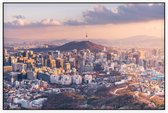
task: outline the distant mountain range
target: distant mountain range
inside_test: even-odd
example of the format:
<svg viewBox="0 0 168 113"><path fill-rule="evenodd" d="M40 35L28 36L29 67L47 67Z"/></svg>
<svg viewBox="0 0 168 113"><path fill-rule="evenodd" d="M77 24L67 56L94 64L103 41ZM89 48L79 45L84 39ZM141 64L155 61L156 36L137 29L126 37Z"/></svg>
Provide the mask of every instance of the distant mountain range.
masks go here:
<svg viewBox="0 0 168 113"><path fill-rule="evenodd" d="M98 40L90 40L96 43L104 45L110 47L129 48L127 47L133 48L131 47L146 48L164 48L164 40L165 39L156 37L150 36L140 35L138 36L130 37L122 39L118 39L106 40L100 40L102 39Z"/></svg>

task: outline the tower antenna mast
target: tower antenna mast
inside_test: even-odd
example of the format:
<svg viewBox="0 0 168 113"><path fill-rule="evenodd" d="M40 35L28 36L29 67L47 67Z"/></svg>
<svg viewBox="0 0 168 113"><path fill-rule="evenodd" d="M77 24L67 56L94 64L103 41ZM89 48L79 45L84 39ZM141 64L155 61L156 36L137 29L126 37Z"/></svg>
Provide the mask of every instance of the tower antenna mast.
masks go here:
<svg viewBox="0 0 168 113"><path fill-rule="evenodd" d="M85 36L86 40L88 39L88 35L87 32Z"/></svg>

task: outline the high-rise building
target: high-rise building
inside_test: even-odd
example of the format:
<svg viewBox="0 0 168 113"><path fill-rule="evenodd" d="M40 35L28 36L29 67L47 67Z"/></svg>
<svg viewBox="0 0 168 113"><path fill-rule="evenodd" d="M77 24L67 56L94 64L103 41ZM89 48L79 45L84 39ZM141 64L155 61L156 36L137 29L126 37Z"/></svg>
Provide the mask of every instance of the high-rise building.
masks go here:
<svg viewBox="0 0 168 113"><path fill-rule="evenodd" d="M60 51L57 50L53 52L53 57L54 59L62 57L60 55Z"/></svg>
<svg viewBox="0 0 168 113"><path fill-rule="evenodd" d="M135 58L135 62L138 66L139 62L139 59L140 55L138 53L134 53L136 54L133 54L133 58Z"/></svg>
<svg viewBox="0 0 168 113"><path fill-rule="evenodd" d="M54 55L53 56L53 51L50 51L48 52L49 58L53 59Z"/></svg>
<svg viewBox="0 0 168 113"><path fill-rule="evenodd" d="M27 74L23 68L20 74L18 74L18 81L22 81L23 79L27 79Z"/></svg>
<svg viewBox="0 0 168 113"><path fill-rule="evenodd" d="M47 61L49 58L49 56L47 55L45 55L43 56L44 66L47 66Z"/></svg>
<svg viewBox="0 0 168 113"><path fill-rule="evenodd" d="M37 58L36 63L41 67L42 65L43 67L45 63L44 62L44 58L40 56L40 57Z"/></svg>
<svg viewBox="0 0 168 113"><path fill-rule="evenodd" d="M31 50L29 52L30 57L31 56L35 53Z"/></svg>
<svg viewBox="0 0 168 113"><path fill-rule="evenodd" d="M4 66L11 66L12 64L17 62L17 59L15 57L11 56L9 57L5 57L4 60Z"/></svg>
<svg viewBox="0 0 168 113"><path fill-rule="evenodd" d="M71 67L70 63L65 63L65 66L64 67L66 71L71 69Z"/></svg>
<svg viewBox="0 0 168 113"><path fill-rule="evenodd" d="M54 60L50 60L51 65L50 66L51 68L55 68L56 66L56 61Z"/></svg>
<svg viewBox="0 0 168 113"><path fill-rule="evenodd" d="M83 58L78 60L78 64L77 67L79 71L84 67L86 62L85 61Z"/></svg>
<svg viewBox="0 0 168 113"><path fill-rule="evenodd" d="M15 56L10 56L12 57L9 57L10 61L10 65L11 65L17 62L17 58L13 57Z"/></svg>
<svg viewBox="0 0 168 113"><path fill-rule="evenodd" d="M63 59L59 58L57 58L56 61L56 68L63 68Z"/></svg>
<svg viewBox="0 0 168 113"><path fill-rule="evenodd" d="M28 51L24 51L23 53L23 57L24 57L28 58L29 54L28 55Z"/></svg>
<svg viewBox="0 0 168 113"><path fill-rule="evenodd" d="M71 68L76 68L76 59L74 58L69 58L69 62L71 66Z"/></svg>
<svg viewBox="0 0 168 113"><path fill-rule="evenodd" d="M140 59L145 59L145 51L140 51Z"/></svg>
<svg viewBox="0 0 168 113"><path fill-rule="evenodd" d="M47 67L51 67L51 59L46 59L47 61Z"/></svg>
<svg viewBox="0 0 168 113"><path fill-rule="evenodd" d="M111 61L112 57L111 53L107 53L107 61Z"/></svg>

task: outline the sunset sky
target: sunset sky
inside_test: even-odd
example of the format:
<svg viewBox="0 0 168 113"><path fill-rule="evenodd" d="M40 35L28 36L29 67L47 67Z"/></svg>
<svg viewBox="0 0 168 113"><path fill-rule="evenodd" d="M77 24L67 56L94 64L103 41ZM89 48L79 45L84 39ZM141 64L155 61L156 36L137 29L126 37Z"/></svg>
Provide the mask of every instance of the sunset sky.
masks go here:
<svg viewBox="0 0 168 113"><path fill-rule="evenodd" d="M84 38L86 33L87 33L90 39L108 39L125 38L140 35L152 36L160 38L164 38L164 4L4 4L4 38L23 39L56 39L80 39Z"/></svg>

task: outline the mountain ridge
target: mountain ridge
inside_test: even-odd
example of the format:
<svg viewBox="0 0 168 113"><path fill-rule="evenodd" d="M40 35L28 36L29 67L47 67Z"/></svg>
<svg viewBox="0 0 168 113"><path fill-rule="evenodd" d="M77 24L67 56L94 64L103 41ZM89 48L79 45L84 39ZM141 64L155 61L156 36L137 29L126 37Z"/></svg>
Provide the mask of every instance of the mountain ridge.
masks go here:
<svg viewBox="0 0 168 113"><path fill-rule="evenodd" d="M88 49L93 52L103 51L101 50L103 50L105 46L103 46L99 44L94 43L90 41L73 41L66 43L60 46L50 46L47 48L36 48L30 49L37 52L43 51L56 50L65 51L69 51L75 49L79 50Z"/></svg>

